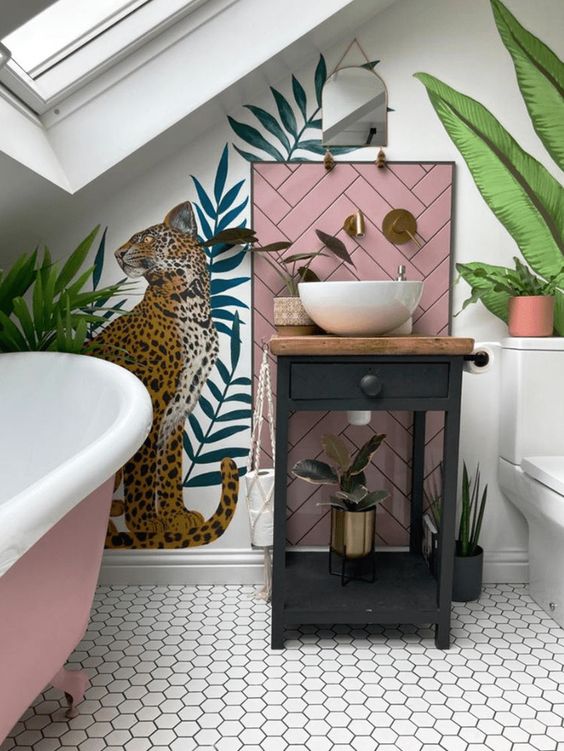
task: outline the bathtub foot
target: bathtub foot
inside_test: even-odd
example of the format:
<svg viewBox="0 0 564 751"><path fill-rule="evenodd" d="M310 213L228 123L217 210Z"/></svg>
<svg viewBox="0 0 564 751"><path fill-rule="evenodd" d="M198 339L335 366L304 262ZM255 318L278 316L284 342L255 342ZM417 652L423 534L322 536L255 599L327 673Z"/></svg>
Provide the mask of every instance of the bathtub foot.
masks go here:
<svg viewBox="0 0 564 751"><path fill-rule="evenodd" d="M78 716L79 712L74 703L74 700L71 694L65 692L65 696L67 703L67 710L65 714L65 718L71 719Z"/></svg>
<svg viewBox="0 0 564 751"><path fill-rule="evenodd" d="M68 670L62 667L51 681L51 683L54 687L64 692L67 703L66 717L70 719L78 715L78 710L75 706L81 702L89 682L87 674L81 670Z"/></svg>

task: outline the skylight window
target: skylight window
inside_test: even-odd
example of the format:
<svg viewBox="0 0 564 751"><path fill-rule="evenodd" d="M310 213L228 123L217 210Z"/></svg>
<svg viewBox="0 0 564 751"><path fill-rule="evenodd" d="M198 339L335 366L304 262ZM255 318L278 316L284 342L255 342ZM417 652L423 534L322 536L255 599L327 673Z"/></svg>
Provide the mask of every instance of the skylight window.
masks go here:
<svg viewBox="0 0 564 751"><path fill-rule="evenodd" d="M1 41L11 51L13 61L32 79L36 79L51 68L108 30L128 17L143 6L150 4L151 0L58 0L11 33Z"/></svg>

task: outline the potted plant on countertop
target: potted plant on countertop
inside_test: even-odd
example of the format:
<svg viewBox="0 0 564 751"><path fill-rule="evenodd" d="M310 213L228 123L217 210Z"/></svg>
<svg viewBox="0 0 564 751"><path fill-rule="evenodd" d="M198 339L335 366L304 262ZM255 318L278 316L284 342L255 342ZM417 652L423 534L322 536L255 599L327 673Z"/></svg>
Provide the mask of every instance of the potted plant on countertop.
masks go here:
<svg viewBox="0 0 564 751"><path fill-rule="evenodd" d="M365 470L385 437L383 434L375 434L352 456L343 440L338 436L329 434L322 437L322 444L325 454L331 459L331 464L315 459L305 459L297 462L292 469L292 475L316 485L336 485L338 489L327 503L318 504L331 506L331 522L330 555L333 551L343 559L341 576L345 585L344 565L348 561L361 559L374 554L376 513L376 507L390 495L387 490L369 491L366 486Z"/></svg>
<svg viewBox="0 0 564 751"><path fill-rule="evenodd" d="M316 230L317 237L324 244L321 249L287 255L283 255L293 244L289 241L280 241L261 246L252 228L230 228L220 232L205 243L204 247L222 243L246 246L250 252L263 254L264 259L274 270L284 284L284 293L274 298L274 324L279 334L286 335L307 335L315 333L317 327L305 310L299 296L298 284L305 281L310 282L319 281L319 277L310 266L315 258L328 255L323 252L325 248L338 258L353 266L355 266L346 247L341 240L320 230Z"/></svg>
<svg viewBox="0 0 564 751"><path fill-rule="evenodd" d="M473 264L472 274L484 284L490 285L492 292L507 294L508 306L508 327L510 336L533 337L551 336L553 334L555 293L564 288L564 264L560 273L544 279L536 275L516 257L514 257L515 268L511 269L486 265ZM464 303L462 309L480 299L482 292L474 288L471 295ZM457 268L463 275L468 269L467 265L457 263Z"/></svg>

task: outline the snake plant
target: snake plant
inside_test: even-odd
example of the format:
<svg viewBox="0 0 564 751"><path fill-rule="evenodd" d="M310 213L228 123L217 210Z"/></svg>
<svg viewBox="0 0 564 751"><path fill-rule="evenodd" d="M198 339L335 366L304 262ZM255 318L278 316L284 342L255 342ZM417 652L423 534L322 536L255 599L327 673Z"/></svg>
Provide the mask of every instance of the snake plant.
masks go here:
<svg viewBox="0 0 564 751"><path fill-rule="evenodd" d="M423 83L438 117L466 162L479 191L489 207L510 233L532 270L546 281L556 279L558 288L563 286L564 222L564 188L540 162L524 151L511 135L483 105L426 73L418 73L414 75ZM499 0L490 0L494 17L500 36L514 63L519 88L528 110L533 126L548 152L559 167L564 168L564 65L544 43L525 29ZM471 302L479 300L495 315L507 322L508 295L495 287L494 278L505 272L503 267L480 263L456 264L460 275L472 287ZM555 290L555 334L564 335L564 292Z"/></svg>
<svg viewBox="0 0 564 751"><path fill-rule="evenodd" d="M121 306L112 307L111 301L116 295L125 293L130 284L121 282L105 287L97 287L93 284L94 289L85 289L94 279L95 265L81 271L98 230L98 226L80 243L63 264L52 260L49 250L45 249L40 262L37 251L29 255L22 255L7 272L0 271L0 352L37 351L44 350L77 353L85 352L88 347L91 331L107 322L108 313L122 313Z"/></svg>
<svg viewBox="0 0 564 751"><path fill-rule="evenodd" d="M487 484L481 491L481 482L479 465L476 469L475 476L471 480L465 462L463 466L462 491L462 505L460 518L457 551L459 555L465 557L475 555L478 551L478 543L482 525L487 497Z"/></svg>

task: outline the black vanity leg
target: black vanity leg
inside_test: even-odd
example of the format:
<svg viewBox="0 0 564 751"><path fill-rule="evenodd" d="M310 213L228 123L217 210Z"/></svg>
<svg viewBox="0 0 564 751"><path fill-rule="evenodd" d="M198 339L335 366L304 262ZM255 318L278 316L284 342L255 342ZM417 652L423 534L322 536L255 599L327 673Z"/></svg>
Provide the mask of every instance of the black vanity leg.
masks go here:
<svg viewBox="0 0 564 751"><path fill-rule="evenodd" d="M439 542L440 559L439 572L439 590L438 594L439 618L436 630L435 641L437 648L448 649L450 645L450 626L454 559L458 474L458 463L460 420L460 395L462 375L462 362L452 362L450 378L451 385L450 406L445 415L443 466L443 488Z"/></svg>
<svg viewBox="0 0 564 751"><path fill-rule="evenodd" d="M274 512L272 591L271 632L271 649L282 649L284 645L284 607L286 536L286 509L288 448L289 394L289 364L287 358L278 357L277 382L276 421L276 438Z"/></svg>
<svg viewBox="0 0 564 751"><path fill-rule="evenodd" d="M414 412L413 435L411 499L410 524L410 553L421 553L422 545L423 488L425 456L425 412Z"/></svg>

